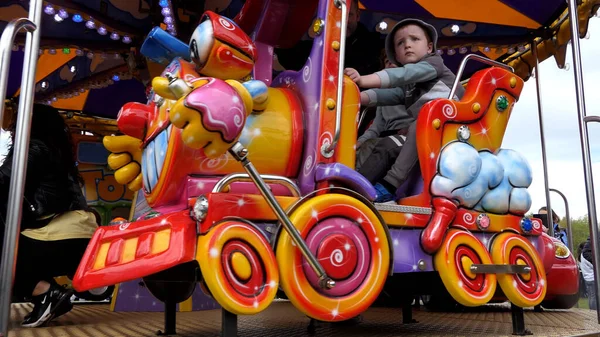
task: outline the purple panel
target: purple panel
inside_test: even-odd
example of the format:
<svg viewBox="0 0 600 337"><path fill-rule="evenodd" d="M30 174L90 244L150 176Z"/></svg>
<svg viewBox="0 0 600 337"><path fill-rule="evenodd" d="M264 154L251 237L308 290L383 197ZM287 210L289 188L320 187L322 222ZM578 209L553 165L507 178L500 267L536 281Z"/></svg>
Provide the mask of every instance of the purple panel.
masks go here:
<svg viewBox="0 0 600 337"><path fill-rule="evenodd" d="M138 102L145 103L147 102L145 85L138 81L133 79L131 80L124 80L116 82L114 84L102 89L92 89L89 94L83 112L90 115L111 118L115 118L123 105L129 102Z"/></svg>
<svg viewBox="0 0 600 337"><path fill-rule="evenodd" d="M424 188L424 182L420 170L420 166L417 166L411 173L408 178L397 190L396 194L396 198L398 199L410 196L416 195L422 192Z"/></svg>
<svg viewBox="0 0 600 337"><path fill-rule="evenodd" d="M211 297L207 295L201 290L199 284L195 290L192 296L192 311L197 311L208 310L219 309L220 305Z"/></svg>
<svg viewBox="0 0 600 337"><path fill-rule="evenodd" d="M11 54L11 58L10 67L6 97L7 98L14 96L14 95L20 87L21 83L22 74L24 59L24 51L16 51L18 52L13 51Z"/></svg>
<svg viewBox="0 0 600 337"><path fill-rule="evenodd" d="M563 0L528 1L518 0L500 0L501 2L543 25L549 24L558 17L555 15L565 10L567 6L567 2Z"/></svg>
<svg viewBox="0 0 600 337"><path fill-rule="evenodd" d="M393 272L396 273L422 272L434 271L432 256L423 251L420 245L420 237L422 230L420 229L389 229L393 247ZM425 263L425 269L421 271L418 267L419 260L423 260Z"/></svg>
<svg viewBox="0 0 600 337"><path fill-rule="evenodd" d="M369 0L361 0L361 3L370 11L388 12L395 13L402 13L403 16L410 17L431 18L434 16L414 1L415 0L393 1Z"/></svg>
<svg viewBox="0 0 600 337"><path fill-rule="evenodd" d="M147 312L160 312L164 311L164 304L152 295L145 286L139 285L143 283L141 278L120 284L116 299L115 307L115 312L138 312L142 311Z"/></svg>
<svg viewBox="0 0 600 337"><path fill-rule="evenodd" d="M317 183L322 181L335 180L341 181L355 191L359 193L369 200L373 201L376 197L376 191L372 184L363 176L356 171L340 163L333 163L329 164L321 164L317 165L315 179Z"/></svg>
<svg viewBox="0 0 600 337"><path fill-rule="evenodd" d="M164 311L164 304L153 296L143 284L142 278L120 284L118 294L116 298L115 309L116 312L160 312ZM195 290L192 296L192 310L196 311L216 309L220 307L217 302L203 292L198 285Z"/></svg>
<svg viewBox="0 0 600 337"><path fill-rule="evenodd" d="M320 123L320 101L322 64L324 51L323 47L325 43L324 39L326 34L320 34L314 39L311 52L309 57L301 72L291 71L286 71L281 73L273 82L273 87L284 87L289 88L296 92L302 104L305 124L303 157L301 168L298 179L300 189L302 194L307 194L314 190L315 186L315 181L314 177L319 148L318 144ZM327 5L334 5L328 1L320 1L318 9L317 17L324 18L327 12Z"/></svg>

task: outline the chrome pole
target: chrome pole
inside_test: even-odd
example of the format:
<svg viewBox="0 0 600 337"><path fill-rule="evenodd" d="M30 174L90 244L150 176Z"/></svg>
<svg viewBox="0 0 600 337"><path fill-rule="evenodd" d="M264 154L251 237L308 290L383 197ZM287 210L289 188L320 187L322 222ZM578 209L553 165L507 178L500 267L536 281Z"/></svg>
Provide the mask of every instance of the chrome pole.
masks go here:
<svg viewBox="0 0 600 337"><path fill-rule="evenodd" d="M532 54L535 59L535 79L537 96L537 100L541 146L542 160L543 164L544 184L546 200L547 214L549 235L554 237L554 224L552 214L551 202L550 198L549 183L547 161L545 136L543 118L543 112L541 94L541 87L539 69L539 65L537 49L537 44L534 39L531 43Z"/></svg>
<svg viewBox="0 0 600 337"><path fill-rule="evenodd" d="M18 115L14 147L7 213L6 232L3 248L5 252L2 255L0 274L0 334L7 336L11 308L10 307L12 296L12 286L17 256L23 195L24 191L25 175L27 164L28 151L31 117L33 105L36 72L41 32L40 28L43 0L30 0L29 19L38 28L27 34L25 46L21 91L18 109Z"/></svg>
<svg viewBox="0 0 600 337"><path fill-rule="evenodd" d="M0 39L0 97L2 102L6 96L10 66L10 62L12 51L12 44L18 32L24 29L28 32L32 32L36 29L36 25L26 18L19 18L8 23ZM3 102L0 105L0 124L3 120L5 106Z"/></svg>
<svg viewBox="0 0 600 337"><path fill-rule="evenodd" d="M584 176L585 180L588 209L589 224L593 255L596 296L597 304L600 298L600 252L598 245L599 236L593 180L591 160L587 128L585 99L579 35L579 25L577 13L577 2L573 0L569 0L569 17L572 40L572 48L577 107L582 155L584 163ZM597 312L598 323L600 323L600 307L598 307Z"/></svg>
<svg viewBox="0 0 600 337"><path fill-rule="evenodd" d="M256 170L251 162L247 159L248 151L241 143L237 142L228 151L235 159L241 163L250 178L255 184L281 223L283 227L290 236L293 242L303 255L310 266L319 278L319 284L322 289L332 289L335 285L335 281L329 277L315 255L310 250L301 235L277 201L270 189L261 176Z"/></svg>
<svg viewBox="0 0 600 337"><path fill-rule="evenodd" d="M321 153L324 157L328 158L332 157L340 137L341 127L342 108L343 96L344 66L346 43L346 37L348 16L347 1L345 0L334 0L334 5L341 9L340 38L340 46L338 54L339 55L338 59L339 63L338 68L337 91L336 106L336 119L334 135L331 144L324 143L321 149Z"/></svg>
<svg viewBox="0 0 600 337"><path fill-rule="evenodd" d="M572 254L574 255L574 247L572 233L572 223L570 215L569 205L566 197L563 193L556 189L551 188L550 191L559 194L562 198L564 202L565 206L566 219L567 223L568 247Z"/></svg>

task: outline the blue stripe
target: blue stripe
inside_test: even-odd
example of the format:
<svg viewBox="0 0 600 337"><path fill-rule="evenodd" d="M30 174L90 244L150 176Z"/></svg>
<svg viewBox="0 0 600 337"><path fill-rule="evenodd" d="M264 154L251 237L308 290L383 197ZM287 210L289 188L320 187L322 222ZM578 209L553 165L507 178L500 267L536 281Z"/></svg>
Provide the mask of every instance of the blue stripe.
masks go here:
<svg viewBox="0 0 600 337"><path fill-rule="evenodd" d="M154 141L155 144L154 149L155 147L154 156L156 165L158 169L158 177L160 177L163 167L164 162L166 158L166 153L168 146L168 131L171 126L164 130L158 135Z"/></svg>

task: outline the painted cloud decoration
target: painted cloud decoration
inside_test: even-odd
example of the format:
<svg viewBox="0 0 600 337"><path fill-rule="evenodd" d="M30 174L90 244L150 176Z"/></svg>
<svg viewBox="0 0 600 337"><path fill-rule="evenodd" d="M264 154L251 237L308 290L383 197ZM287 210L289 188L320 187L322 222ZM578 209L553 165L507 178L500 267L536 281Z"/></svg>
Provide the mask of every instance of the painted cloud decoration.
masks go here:
<svg viewBox="0 0 600 337"><path fill-rule="evenodd" d="M441 196L458 201L461 206L479 211L500 214L508 213L523 214L528 211L531 205L531 198L527 190L532 181L531 169L525 158L515 151L502 149L495 155L487 151L479 152L469 144L461 142L454 142L444 148L440 156L438 173L434 178L431 185L432 195Z"/></svg>

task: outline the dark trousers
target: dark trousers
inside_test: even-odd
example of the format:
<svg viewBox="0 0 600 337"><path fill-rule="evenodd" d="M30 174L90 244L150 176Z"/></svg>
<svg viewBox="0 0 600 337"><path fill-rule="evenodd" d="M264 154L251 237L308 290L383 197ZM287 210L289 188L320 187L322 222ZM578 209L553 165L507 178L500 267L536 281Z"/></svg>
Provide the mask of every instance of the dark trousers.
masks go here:
<svg viewBox="0 0 600 337"><path fill-rule="evenodd" d="M595 282L593 281L585 281L589 304L589 309L594 310L598 309L597 308L596 297L596 291Z"/></svg>
<svg viewBox="0 0 600 337"><path fill-rule="evenodd" d="M408 129L405 136L400 134L392 135L374 140L371 144L363 144L359 150L359 154L357 157L357 170L373 184L378 182L382 182L397 189L407 180L412 170L418 162L418 155L416 141L416 122L413 122ZM360 153L364 151L369 153ZM368 146L363 149L364 145Z"/></svg>
<svg viewBox="0 0 600 337"><path fill-rule="evenodd" d="M90 239L73 239L53 241L42 241L29 238L21 234L19 240L19 244L16 268L14 279L13 293L18 298L27 298L31 296L36 285L41 281L52 283L54 277L61 276L73 276L86 249ZM0 248L4 244L0 242ZM3 254L7 253L0 249Z"/></svg>

